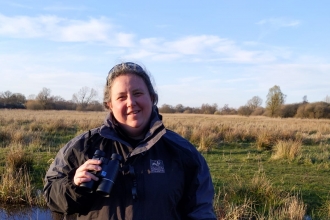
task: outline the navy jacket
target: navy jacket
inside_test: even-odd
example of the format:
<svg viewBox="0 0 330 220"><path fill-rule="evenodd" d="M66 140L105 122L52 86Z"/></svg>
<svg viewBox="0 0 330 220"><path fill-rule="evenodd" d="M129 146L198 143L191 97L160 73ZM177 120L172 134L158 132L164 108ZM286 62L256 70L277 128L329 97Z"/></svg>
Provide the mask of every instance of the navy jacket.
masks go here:
<svg viewBox="0 0 330 220"><path fill-rule="evenodd" d="M165 128L156 110L153 110L150 128L143 139L134 147L130 141L121 132L111 114L106 119L104 125L83 134L73 139L64 146L58 153L46 174L44 192L49 208L54 212L66 215L77 213L78 219L120 219L149 220L192 219L196 220L209 219L216 219L212 206L214 193L214 189L208 167L205 160L192 144L177 134ZM73 183L74 171L87 160L92 157L96 149L102 149L109 159L113 153L121 154L125 161L121 164L122 168L117 177L109 197L103 197L95 193L88 193ZM134 199L132 194L136 195Z"/></svg>

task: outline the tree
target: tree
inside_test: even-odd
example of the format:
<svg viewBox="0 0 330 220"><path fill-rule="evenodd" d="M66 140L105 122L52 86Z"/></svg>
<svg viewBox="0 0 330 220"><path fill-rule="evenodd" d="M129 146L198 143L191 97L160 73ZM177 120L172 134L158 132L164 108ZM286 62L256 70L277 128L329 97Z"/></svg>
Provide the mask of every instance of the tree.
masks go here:
<svg viewBox="0 0 330 220"><path fill-rule="evenodd" d="M324 101L327 103L330 103L330 96L328 95L326 96Z"/></svg>
<svg viewBox="0 0 330 220"><path fill-rule="evenodd" d="M173 108L174 107L168 104L164 104L159 108L159 112L162 113L174 113L175 111L175 109Z"/></svg>
<svg viewBox="0 0 330 220"><path fill-rule="evenodd" d="M41 105L43 109L48 109L48 106L47 106L49 103L51 91L49 88L45 88L45 86L38 94L36 97L36 101Z"/></svg>
<svg viewBox="0 0 330 220"><path fill-rule="evenodd" d="M4 91L6 92L0 93L0 107L3 108L25 108L24 103L25 105L26 100L25 96L23 94L19 93L13 93L9 91Z"/></svg>
<svg viewBox="0 0 330 220"><path fill-rule="evenodd" d="M248 99L247 106L251 108L252 111L261 106L263 101L260 97L256 96L252 97L249 101Z"/></svg>
<svg viewBox="0 0 330 220"><path fill-rule="evenodd" d="M0 93L0 99L3 106L8 106L6 105L10 104L10 99L13 94L11 93L13 92L11 92L7 90L7 91Z"/></svg>
<svg viewBox="0 0 330 220"><path fill-rule="evenodd" d="M238 113L236 109L231 107L230 108L228 104L225 104L222 108L218 108L220 109L214 113L216 114L225 115L234 115Z"/></svg>
<svg viewBox="0 0 330 220"><path fill-rule="evenodd" d="M201 109L201 113L204 114L214 114L217 110L218 106L215 102L213 105L206 104L202 104Z"/></svg>
<svg viewBox="0 0 330 220"><path fill-rule="evenodd" d="M274 117L280 111L282 103L283 104L284 104L286 96L286 95L282 93L280 87L276 85L269 89L268 95L267 93L266 109L271 117Z"/></svg>
<svg viewBox="0 0 330 220"><path fill-rule="evenodd" d="M302 105L306 105L306 103L295 103L293 104L286 104L281 106L280 117L284 118L295 117L297 113L298 108Z"/></svg>
<svg viewBox="0 0 330 220"><path fill-rule="evenodd" d="M80 110L85 110L88 105L97 95L97 91L92 88L90 90L90 88L86 86L82 88L78 91L78 93L73 94L72 99L73 102L77 104L77 109Z"/></svg>
<svg viewBox="0 0 330 220"><path fill-rule="evenodd" d="M314 103L309 103L301 105L299 107L297 111L296 117L301 118L317 118L315 119L324 118L330 118L330 103L322 102L316 102Z"/></svg>
<svg viewBox="0 0 330 220"><path fill-rule="evenodd" d="M183 113L185 109L183 105L181 104L177 104L175 108L175 112L178 113Z"/></svg>
<svg viewBox="0 0 330 220"><path fill-rule="evenodd" d="M308 103L308 100L306 95L304 96L303 97L303 103Z"/></svg>
<svg viewBox="0 0 330 220"><path fill-rule="evenodd" d="M244 106L242 106L238 108L237 113L240 115L247 116L251 115L253 111L252 108L246 105Z"/></svg>

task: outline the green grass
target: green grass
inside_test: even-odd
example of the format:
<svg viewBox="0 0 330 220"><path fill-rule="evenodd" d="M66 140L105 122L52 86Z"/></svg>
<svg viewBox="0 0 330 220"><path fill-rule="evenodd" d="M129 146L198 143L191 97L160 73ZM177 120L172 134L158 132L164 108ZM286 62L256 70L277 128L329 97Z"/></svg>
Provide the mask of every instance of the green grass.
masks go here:
<svg viewBox="0 0 330 220"><path fill-rule="evenodd" d="M235 184L239 184L239 182L246 182L252 179L254 175L260 172L264 173L271 183L273 187L282 192L287 192L292 194L299 193L307 207L307 214L311 214L322 208L322 204L329 199L330 183L329 167L325 165L323 159L317 160L313 163L308 160L308 155L312 153L317 157L321 157L322 152L318 152L319 146L303 146L304 154L307 158L300 158L294 161L282 160L271 160L271 151L263 151L257 150L253 143L236 143L234 144L223 144L210 152L202 154L208 162L214 185L216 190L226 190L230 188ZM243 201L244 197L239 199Z"/></svg>

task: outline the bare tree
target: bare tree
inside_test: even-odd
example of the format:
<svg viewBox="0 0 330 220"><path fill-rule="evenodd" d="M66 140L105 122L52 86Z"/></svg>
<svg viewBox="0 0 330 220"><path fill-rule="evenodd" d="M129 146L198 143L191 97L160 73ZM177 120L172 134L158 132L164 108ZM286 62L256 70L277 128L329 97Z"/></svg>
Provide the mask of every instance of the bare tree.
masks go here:
<svg viewBox="0 0 330 220"><path fill-rule="evenodd" d="M304 95L303 98L303 103L308 103L307 95Z"/></svg>
<svg viewBox="0 0 330 220"><path fill-rule="evenodd" d="M38 94L36 97L36 101L38 101L41 105L44 108L42 109L47 109L47 104L48 104L51 97L50 94L51 94L51 90L49 88L45 88L45 86Z"/></svg>
<svg viewBox="0 0 330 220"><path fill-rule="evenodd" d="M326 96L324 101L327 103L330 103L330 96L328 95Z"/></svg>
<svg viewBox="0 0 330 220"><path fill-rule="evenodd" d="M24 95L20 93L13 93L9 91L5 91L0 93L0 103L1 107L10 108L24 108L24 105L26 101L26 99Z"/></svg>
<svg viewBox="0 0 330 220"><path fill-rule="evenodd" d="M6 106L8 104L9 100L12 95L13 94L9 91L4 91L6 92L1 92L0 95L0 101L2 106Z"/></svg>
<svg viewBox="0 0 330 220"><path fill-rule="evenodd" d="M239 107L237 111L239 115L249 116L251 115L253 111L252 108L246 105L244 106Z"/></svg>
<svg viewBox="0 0 330 220"><path fill-rule="evenodd" d="M26 98L23 94L19 93L16 93L12 94L11 98L10 96L11 103L15 104L19 104L23 105L26 101Z"/></svg>
<svg viewBox="0 0 330 220"><path fill-rule="evenodd" d="M90 90L90 88L86 86L82 88L78 91L78 93L73 94L72 99L72 101L78 105L77 108L79 110L85 110L88 105L97 95L97 91L92 88Z"/></svg>
<svg viewBox="0 0 330 220"><path fill-rule="evenodd" d="M261 106L263 101L260 97L256 96L253 97L249 100L248 101L246 105L247 106L252 110L252 111Z"/></svg>
<svg viewBox="0 0 330 220"><path fill-rule="evenodd" d="M8 91L3 92L1 96L6 99L10 99L10 98L13 94L13 93L7 90Z"/></svg>
<svg viewBox="0 0 330 220"><path fill-rule="evenodd" d="M183 105L181 104L177 104L175 107L175 111L178 113L183 113L185 109Z"/></svg>
<svg viewBox="0 0 330 220"><path fill-rule="evenodd" d="M168 104L164 104L159 108L159 112L164 113L175 113L175 108L172 106Z"/></svg>
<svg viewBox="0 0 330 220"><path fill-rule="evenodd" d="M202 104L201 108L199 109L201 109L201 113L206 114L213 114L217 111L218 107L219 106L215 103L212 105L206 104Z"/></svg>
<svg viewBox="0 0 330 220"><path fill-rule="evenodd" d="M276 85L271 88L270 88L267 96L266 107L271 117L274 117L279 110L281 109L281 105L284 104L286 96L286 95L282 93L280 87Z"/></svg>

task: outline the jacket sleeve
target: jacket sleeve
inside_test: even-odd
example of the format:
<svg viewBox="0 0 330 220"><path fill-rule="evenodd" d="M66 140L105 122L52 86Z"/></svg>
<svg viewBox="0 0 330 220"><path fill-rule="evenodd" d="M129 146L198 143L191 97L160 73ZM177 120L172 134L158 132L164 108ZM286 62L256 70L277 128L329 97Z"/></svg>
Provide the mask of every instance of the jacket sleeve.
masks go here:
<svg viewBox="0 0 330 220"><path fill-rule="evenodd" d="M185 205L184 209L185 209L187 214L187 218L193 220L216 220L216 218L213 207L214 189L211 177L208 166L205 160L202 156L197 150L193 149L194 157L190 159L189 166L190 172L188 172L187 183L187 189L184 201Z"/></svg>
<svg viewBox="0 0 330 220"><path fill-rule="evenodd" d="M76 169L85 161L83 153L79 152L72 147L75 145L83 145L85 140L81 137L72 140L59 151L47 172L45 177L44 194L47 204L51 211L61 213L68 215L75 213L82 212L82 210L86 210L88 207L92 198L93 194L85 193L80 190L73 182L73 178L75 174Z"/></svg>

